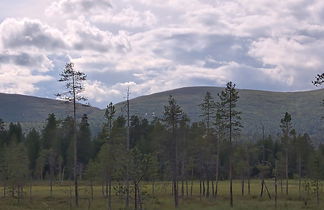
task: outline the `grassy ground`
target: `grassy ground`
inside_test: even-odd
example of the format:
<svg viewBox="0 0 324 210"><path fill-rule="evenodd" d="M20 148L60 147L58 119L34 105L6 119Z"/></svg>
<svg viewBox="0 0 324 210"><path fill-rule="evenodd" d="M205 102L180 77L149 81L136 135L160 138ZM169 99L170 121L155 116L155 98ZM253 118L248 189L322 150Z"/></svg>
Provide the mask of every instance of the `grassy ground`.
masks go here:
<svg viewBox="0 0 324 210"><path fill-rule="evenodd" d="M37 210L44 209L58 210L69 209L75 209L73 202L73 198L68 183L54 185L52 197L50 194L49 187L44 183L33 183L35 184L32 188L32 195L30 195L28 186L25 189L24 199L19 202L13 198L0 198L0 210L27 209ZM185 197L180 200L180 210L193 210L204 209L208 210L217 209L230 209L228 195L228 182L224 181L219 183L219 195L217 200L210 198L200 198L199 193L199 182L194 182L193 197ZM269 199L266 194L261 198L259 197L260 191L260 180L253 180L251 183L251 194L247 196L247 185L245 188L246 196L241 196L241 185L239 180L234 182L234 210L255 210L259 209L266 210L275 209L275 203L273 199ZM324 209L324 199L318 207L316 202L315 195L312 191L302 194L300 200L297 181L290 180L289 193L287 197L278 185L278 204L277 209L289 209L293 210L306 209ZM174 209L171 194L171 187L170 183L163 182L155 184L155 196L152 198L152 184L148 183L143 183L142 190L148 193L144 202L144 208L149 210L162 209ZM102 190L101 186L95 186L94 191L94 200L91 199L90 187L83 183L80 189L80 209L106 209L106 201L102 195ZM123 209L124 201L117 196L113 196L113 209ZM274 188L272 180L267 180L267 185L272 197L274 196ZM306 207L304 200L305 196L309 199ZM320 190L321 192L320 197L324 195L321 185Z"/></svg>

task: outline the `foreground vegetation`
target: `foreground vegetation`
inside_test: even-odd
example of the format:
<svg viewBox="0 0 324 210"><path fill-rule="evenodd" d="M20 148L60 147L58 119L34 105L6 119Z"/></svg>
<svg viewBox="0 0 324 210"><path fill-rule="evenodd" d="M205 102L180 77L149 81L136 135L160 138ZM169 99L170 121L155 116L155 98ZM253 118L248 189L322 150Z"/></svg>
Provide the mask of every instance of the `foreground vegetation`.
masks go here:
<svg viewBox="0 0 324 210"><path fill-rule="evenodd" d="M107 200L102 191L102 186L98 185L94 186L94 195L92 200L91 190L88 182L82 181L80 188L80 204L79 208L75 207L72 195L73 188L67 182L54 184L52 194L46 182L33 183L31 194L27 186L22 200L14 199L10 197L0 199L0 203L1 209L53 209L107 209ZM250 195L247 191L243 197L241 193L241 181L236 180L233 182L234 198L234 208L230 207L229 202L228 181L220 181L219 186L219 195L216 199L212 197L208 198L200 197L199 188L199 182L195 181L192 196L188 192L188 195L180 196L180 205L179 209L197 210L198 209L230 209L245 210L262 209L266 210L275 209L274 192L274 180L266 180L266 182L272 197L271 199L266 195L260 198L261 180L251 180ZM290 180L290 192L289 197L279 190L277 209L324 209L324 201L317 204L316 197L313 190L308 191L304 191L299 195L298 182L295 180ZM143 209L174 209L171 197L171 182L159 182L155 183L155 190L153 194L152 189L152 183L144 182L141 189L146 193L143 203ZM123 198L119 197L114 193L112 200L112 209L124 209ZM321 196L323 195L323 185L320 190Z"/></svg>

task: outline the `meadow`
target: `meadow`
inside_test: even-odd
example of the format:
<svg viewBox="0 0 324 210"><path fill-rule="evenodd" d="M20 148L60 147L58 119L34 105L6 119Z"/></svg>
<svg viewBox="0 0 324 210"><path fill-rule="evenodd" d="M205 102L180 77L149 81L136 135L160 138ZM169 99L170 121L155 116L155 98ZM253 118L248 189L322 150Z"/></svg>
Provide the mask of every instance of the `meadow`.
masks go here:
<svg viewBox="0 0 324 210"><path fill-rule="evenodd" d="M193 189L193 194L191 198L190 193L186 197L186 190L184 197L180 197L180 207L177 209L186 210L206 209L204 210L221 209L250 210L259 209L265 210L269 209L289 209L293 210L304 209L324 209L324 201L317 204L316 197L311 187L306 192L304 183L301 195L299 192L297 180L289 180L289 195L286 195L284 189L282 192L279 183L278 188L278 199L277 208L275 208L274 193L274 184L273 180L265 180L271 196L271 200L266 193L260 199L260 194L261 184L260 180L251 180L250 194L248 194L247 185L245 187L245 196L241 195L241 181L237 180L233 182L234 197L234 206L232 209L229 204L228 181L220 181L219 186L219 192L216 199L212 197L208 198L200 196L199 182L194 182ZM24 190L24 197L21 201L8 196L0 199L0 210L30 209L35 210L45 209L52 210L75 209L99 209L107 209L107 201L102 193L102 186L98 185L93 187L93 199L92 201L91 189L87 182L81 182L80 191L80 205L78 208L74 206L73 197L73 187L69 182L57 183L53 187L52 196L47 182L38 182L33 185L30 193L30 186L26 186ZM164 210L169 209L174 209L173 200L171 194L171 182L159 182L155 183L154 194L152 190L152 183L145 182L141 186L143 194L143 209L153 210L158 209ZM113 195L113 209L124 209L124 199L116 194ZM319 190L320 198L324 194L322 183ZM132 200L130 209L133 209Z"/></svg>

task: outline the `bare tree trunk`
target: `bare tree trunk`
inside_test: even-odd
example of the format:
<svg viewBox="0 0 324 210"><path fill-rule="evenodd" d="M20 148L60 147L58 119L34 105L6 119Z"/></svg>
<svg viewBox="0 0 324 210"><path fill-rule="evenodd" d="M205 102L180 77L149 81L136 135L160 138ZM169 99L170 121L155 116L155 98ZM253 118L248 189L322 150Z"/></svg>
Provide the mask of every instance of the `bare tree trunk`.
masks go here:
<svg viewBox="0 0 324 210"><path fill-rule="evenodd" d="M202 185L201 174L200 176L199 184L200 188L200 199L201 201L202 193Z"/></svg>
<svg viewBox="0 0 324 210"><path fill-rule="evenodd" d="M101 186L102 196L105 198L106 197L105 192L104 186L104 182L102 182Z"/></svg>
<svg viewBox="0 0 324 210"><path fill-rule="evenodd" d="M215 180L216 178L215 183L215 198L217 198L218 193L218 189L219 173L219 140L217 140L217 149L216 164L216 175Z"/></svg>
<svg viewBox="0 0 324 210"><path fill-rule="evenodd" d="M232 208L233 206L233 186L232 171L232 159L231 154L230 152L229 161L229 173L230 187L230 191L229 189L230 193L230 204Z"/></svg>
<svg viewBox="0 0 324 210"><path fill-rule="evenodd" d="M79 204L78 185L78 180L77 159L77 137L76 112L76 100L75 83L75 79L73 75L73 117L74 121L73 128L74 128L73 133L73 141L74 159L74 178L75 196L75 204L78 208Z"/></svg>
<svg viewBox="0 0 324 210"><path fill-rule="evenodd" d="M113 178L109 177L109 184L108 188L109 186L108 195L108 209L111 210L112 210L112 179Z"/></svg>
<svg viewBox="0 0 324 210"><path fill-rule="evenodd" d="M204 177L202 182L203 192L203 196L206 196L206 192L205 183L205 177Z"/></svg>
<svg viewBox="0 0 324 210"><path fill-rule="evenodd" d="M181 183L181 197L183 200L184 196L184 180L182 176Z"/></svg>
<svg viewBox="0 0 324 210"><path fill-rule="evenodd" d="M189 195L188 184L188 179L187 177L185 181L186 187L186 196L188 199Z"/></svg>
<svg viewBox="0 0 324 210"><path fill-rule="evenodd" d="M193 194L193 183L194 175L193 177L194 173L193 169L192 167L191 174L191 181L190 194L191 198Z"/></svg>
<svg viewBox="0 0 324 210"><path fill-rule="evenodd" d="M126 148L128 152L130 148L130 107L129 96L130 92L128 87L127 94L127 137ZM126 169L126 198L125 200L126 210L129 206L129 177L128 164L127 162Z"/></svg>
<svg viewBox="0 0 324 210"><path fill-rule="evenodd" d="M90 180L90 185L91 195L91 199L93 202L94 198L94 193L93 186L93 182L94 181Z"/></svg>
<svg viewBox="0 0 324 210"><path fill-rule="evenodd" d="M142 200L141 193L140 185L138 185L137 189L138 187L138 201L140 210L144 209L143 208L142 204L143 204Z"/></svg>
<svg viewBox="0 0 324 210"><path fill-rule="evenodd" d="M138 183L134 182L134 189L135 187L134 192L134 206L135 210L139 209L138 208L138 204L137 201L138 203L138 199L137 195L138 197L137 191L138 193L137 184Z"/></svg>
<svg viewBox="0 0 324 210"><path fill-rule="evenodd" d="M214 180L212 178L212 197L215 197L215 191Z"/></svg>
<svg viewBox="0 0 324 210"><path fill-rule="evenodd" d="M277 160L275 160L275 207L277 210L277 193L278 195L277 190Z"/></svg>
<svg viewBox="0 0 324 210"><path fill-rule="evenodd" d="M244 196L245 190L245 180L243 172L241 178L242 176L241 180L242 178L241 188L241 192L242 196Z"/></svg>
<svg viewBox="0 0 324 210"><path fill-rule="evenodd" d="M3 187L3 197L6 198L6 187L7 189L6 182Z"/></svg>
<svg viewBox="0 0 324 210"><path fill-rule="evenodd" d="M206 197L209 198L210 194L210 183L208 173L207 175L207 181L206 182L207 186L206 193Z"/></svg>
<svg viewBox="0 0 324 210"><path fill-rule="evenodd" d="M264 185L264 180L262 176L261 186L260 197L261 199L263 197Z"/></svg>
<svg viewBox="0 0 324 210"><path fill-rule="evenodd" d="M70 189L69 193L70 191L70 210L72 207L72 198L73 200L72 193L72 186L70 181L69 183Z"/></svg>
<svg viewBox="0 0 324 210"><path fill-rule="evenodd" d="M17 188L17 198L19 204L20 202L20 185L18 185Z"/></svg>
<svg viewBox="0 0 324 210"><path fill-rule="evenodd" d="M109 183L108 185L109 180L108 182L108 177L106 177L105 182L105 197L108 198L108 190L109 186L108 188Z"/></svg>
<svg viewBox="0 0 324 210"><path fill-rule="evenodd" d="M316 195L317 205L318 207L320 203L319 196L319 181L317 177L316 182Z"/></svg>
<svg viewBox="0 0 324 210"><path fill-rule="evenodd" d="M285 173L286 177L286 195L288 195L288 187L289 189L288 182L288 177L289 179L288 174L288 150L287 148L286 155L286 165L285 169L286 175Z"/></svg>
<svg viewBox="0 0 324 210"><path fill-rule="evenodd" d="M248 194L249 196L251 192L250 179L250 168L249 166L248 171L247 180L248 178L247 183L248 181L247 185L248 183Z"/></svg>
<svg viewBox="0 0 324 210"><path fill-rule="evenodd" d="M32 180L30 181L29 190L29 199L32 200L32 187L33 183L32 185Z"/></svg>
<svg viewBox="0 0 324 210"><path fill-rule="evenodd" d="M301 198L301 186L302 172L301 156L301 155L300 153L298 157L298 162L299 176L299 189L298 187L299 191L299 198Z"/></svg>

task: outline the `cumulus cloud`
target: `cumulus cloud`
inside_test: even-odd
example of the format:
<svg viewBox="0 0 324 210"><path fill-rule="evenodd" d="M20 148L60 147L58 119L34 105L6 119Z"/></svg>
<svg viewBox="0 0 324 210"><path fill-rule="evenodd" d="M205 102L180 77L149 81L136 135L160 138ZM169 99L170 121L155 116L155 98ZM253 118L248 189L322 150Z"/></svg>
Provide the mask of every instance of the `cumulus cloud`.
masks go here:
<svg viewBox="0 0 324 210"><path fill-rule="evenodd" d="M26 68L31 68L29 69L34 70L42 72L46 72L53 68L53 64L52 61L45 56L43 55L34 55L23 52L24 53L15 54L17 53L11 54L7 52L0 54L0 63L3 64L9 64Z"/></svg>
<svg viewBox="0 0 324 210"><path fill-rule="evenodd" d="M93 12L102 11L106 11L106 10L111 8L111 4L109 0L62 0L58 1L55 1L46 9L46 13L50 15L54 15L77 16L81 15L90 14Z"/></svg>
<svg viewBox="0 0 324 210"><path fill-rule="evenodd" d="M1 22L0 27L0 39L2 43L0 46L4 49L10 49L33 48L45 50L49 51L53 51L58 49L62 49L66 47L66 43L64 41L61 33L57 29L49 27L48 25L44 24L37 20L33 20L25 18L20 20L9 18Z"/></svg>
<svg viewBox="0 0 324 210"><path fill-rule="evenodd" d="M33 74L32 71L24 67L19 67L15 65L11 64L0 64L0 82L1 80L0 87L1 91L7 93L31 94L38 90L37 85L37 83L52 80L53 78L49 76L40 74Z"/></svg>
<svg viewBox="0 0 324 210"><path fill-rule="evenodd" d="M69 58L79 70L87 73L89 80L86 85L86 96L98 104L106 104L109 98L120 101L127 86L131 86L134 96L185 86L200 85L223 85L231 79L241 88L291 91L310 89L312 77L323 69L324 63L321 56L324 52L324 17L323 13L324 3L320 0L291 0L283 1L261 0L135 0L56 0L49 5L43 20L5 18L0 24L0 54L1 70L11 68L34 77L33 87L26 88L33 92L37 87L36 82L49 79L45 75L53 75L62 69L61 62L53 62L52 58ZM10 91L15 90L13 85Z"/></svg>

